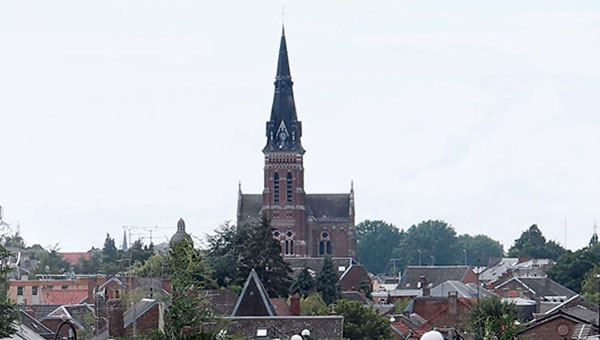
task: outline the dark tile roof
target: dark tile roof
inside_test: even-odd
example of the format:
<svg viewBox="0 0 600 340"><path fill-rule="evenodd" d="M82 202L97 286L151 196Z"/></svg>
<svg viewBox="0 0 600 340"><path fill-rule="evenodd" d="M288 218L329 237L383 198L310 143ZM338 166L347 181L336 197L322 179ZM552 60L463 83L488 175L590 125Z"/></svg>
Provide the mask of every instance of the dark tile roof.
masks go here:
<svg viewBox="0 0 600 340"><path fill-rule="evenodd" d="M21 314L21 318L20 322L27 327L42 336L45 337L49 335L54 335L53 331L48 328L40 322L30 315L24 311L21 310L20 313Z"/></svg>
<svg viewBox="0 0 600 340"><path fill-rule="evenodd" d="M135 316L136 320L138 319L155 306L161 303L158 299L148 299L144 298L139 301L133 306L126 310L123 315L124 323L124 327L126 327L133 322L134 314L134 307L135 309Z"/></svg>
<svg viewBox="0 0 600 340"><path fill-rule="evenodd" d="M520 278L514 278L498 286L497 289L501 289L505 285L514 280L536 295L540 297L563 297L570 298L578 294L563 286L547 277L541 278L525 277L527 278L522 277Z"/></svg>
<svg viewBox="0 0 600 340"><path fill-rule="evenodd" d="M274 307L269 299L268 295L263 285L254 269L252 269L247 279L231 315L232 317L241 316L275 316L277 315Z"/></svg>
<svg viewBox="0 0 600 340"><path fill-rule="evenodd" d="M42 321L48 319L62 319L65 317L69 319L79 328L85 328L86 320L94 315L93 305L89 304L75 304L73 305L64 305L59 307L52 312L47 316L42 319Z"/></svg>
<svg viewBox="0 0 600 340"><path fill-rule="evenodd" d="M341 294L342 299L352 301L356 301L360 302L364 304L369 304L369 300L367 299L365 295L357 291L342 291Z"/></svg>
<svg viewBox="0 0 600 340"><path fill-rule="evenodd" d="M315 217L318 221L335 220L343 219L348 220L349 218L350 204L350 194L307 194L306 198L307 214Z"/></svg>
<svg viewBox="0 0 600 340"><path fill-rule="evenodd" d="M476 284L466 284L460 281L454 280L448 280L435 287L431 289L430 294L431 296L440 297L448 297L449 292L457 292L459 298L477 298L477 294L478 292ZM479 297L489 297L497 295L487 290L480 286L479 291Z"/></svg>
<svg viewBox="0 0 600 340"><path fill-rule="evenodd" d="M550 314L556 311L556 310L569 308L579 306L581 306L588 309L597 311L599 307L597 304L586 299L584 296L577 294L558 305L550 310L549 310L544 314Z"/></svg>
<svg viewBox="0 0 600 340"><path fill-rule="evenodd" d="M215 289L211 290L203 290L199 292L200 296L205 297L216 313L220 316L230 316L232 313L239 297L236 293L228 289Z"/></svg>
<svg viewBox="0 0 600 340"><path fill-rule="evenodd" d="M405 270L397 287L397 289L414 289L418 288L418 283L421 276L425 276L430 287L435 287L446 281L451 280L462 281L467 274L472 269L467 266L408 266Z"/></svg>
<svg viewBox="0 0 600 340"><path fill-rule="evenodd" d="M301 270L305 265L311 270L317 273L321 270L323 263L324 257L301 257L295 258L291 257L286 259L286 261L294 271ZM348 257L332 257L333 267L338 271L338 275L342 275L351 265L358 264L352 258Z"/></svg>
<svg viewBox="0 0 600 340"><path fill-rule="evenodd" d="M262 208L263 199L261 194L242 194L239 202L238 213L239 224L255 222L259 220L260 216L260 212Z"/></svg>
<svg viewBox="0 0 600 340"><path fill-rule="evenodd" d="M45 317L58 308L61 305L30 305L26 306L22 305L19 305L16 307L22 310L27 310L29 315L33 317L38 321L40 321Z"/></svg>
<svg viewBox="0 0 600 340"><path fill-rule="evenodd" d="M283 298L270 298L270 303L274 306L275 312L277 316L288 316L292 315L291 312L290 307L287 302L287 299Z"/></svg>

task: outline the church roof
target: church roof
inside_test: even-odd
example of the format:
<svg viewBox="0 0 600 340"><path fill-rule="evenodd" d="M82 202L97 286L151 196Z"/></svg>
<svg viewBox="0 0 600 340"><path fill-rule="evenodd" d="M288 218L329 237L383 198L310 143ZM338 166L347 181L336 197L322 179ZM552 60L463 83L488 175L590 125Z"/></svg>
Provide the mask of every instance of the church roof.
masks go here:
<svg viewBox="0 0 600 340"><path fill-rule="evenodd" d="M306 194L306 199L307 215L314 217L317 221L342 220L350 220L350 211L351 199L350 194ZM261 194L241 194L239 201L238 212L238 219L240 224L250 222L255 222L259 220L261 211L263 204L263 199Z"/></svg>
<svg viewBox="0 0 600 340"><path fill-rule="evenodd" d="M291 78L285 33L283 29L280 44L280 45L273 103L270 119L267 123L266 131L267 143L262 152L297 152L304 153L300 138L302 134L301 122L297 121L297 116L293 92L293 83Z"/></svg>

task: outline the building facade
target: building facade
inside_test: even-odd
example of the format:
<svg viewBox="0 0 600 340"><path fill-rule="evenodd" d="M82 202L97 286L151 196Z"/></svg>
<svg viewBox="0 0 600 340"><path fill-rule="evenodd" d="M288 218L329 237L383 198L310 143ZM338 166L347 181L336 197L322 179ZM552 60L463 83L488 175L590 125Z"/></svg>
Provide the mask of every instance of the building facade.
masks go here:
<svg viewBox="0 0 600 340"><path fill-rule="evenodd" d="M273 236L281 242L282 253L286 257L322 257L326 255L356 258L355 214L354 205L354 191L351 185L350 193L336 194L307 194L305 190L303 158L305 151L301 144L302 124L297 117L285 35L282 31L275 85L275 93L270 118L266 125L266 145L263 149L265 163L264 168L264 188L262 194L245 194L239 189L238 197L237 220L238 225L258 222L262 215L270 217L275 231Z"/></svg>

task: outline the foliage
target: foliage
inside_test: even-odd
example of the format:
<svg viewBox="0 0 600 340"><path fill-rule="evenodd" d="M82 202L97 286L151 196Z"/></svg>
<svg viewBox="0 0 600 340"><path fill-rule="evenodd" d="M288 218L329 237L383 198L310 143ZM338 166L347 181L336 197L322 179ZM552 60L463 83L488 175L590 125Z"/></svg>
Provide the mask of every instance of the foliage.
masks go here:
<svg viewBox="0 0 600 340"><path fill-rule="evenodd" d="M273 229L267 216L263 216L258 224L251 225L248 231L248 238L245 243L245 246L241 253L239 274L241 278L245 279L253 268L254 268L262 282L270 297L286 297L291 284L291 276L292 271L281 255L281 247L279 243L273 236Z"/></svg>
<svg viewBox="0 0 600 340"><path fill-rule="evenodd" d="M405 298L403 299L399 299L394 302L395 308L395 312L396 314L400 314L409 306L412 301L413 300L409 298Z"/></svg>
<svg viewBox="0 0 600 340"><path fill-rule="evenodd" d="M392 339L388 321L374 309L364 305L360 302L356 301L339 300L335 308L335 313L344 316L344 338L352 340L377 340Z"/></svg>
<svg viewBox="0 0 600 340"><path fill-rule="evenodd" d="M130 308L128 307L132 305L132 303L136 303L146 297L146 295L142 287L138 287L132 290L125 290L125 291L122 295L121 299L122 303L125 308Z"/></svg>
<svg viewBox="0 0 600 340"><path fill-rule="evenodd" d="M332 262L331 258L329 256L325 256L323 263L322 268L317 277L317 290L321 295L324 302L328 305L333 303L340 298L340 289L338 277Z"/></svg>
<svg viewBox="0 0 600 340"><path fill-rule="evenodd" d="M74 271L79 274L95 274L100 271L101 263L101 255L96 252L90 250L90 259L88 260L84 258L80 259L77 265L75 266Z"/></svg>
<svg viewBox="0 0 600 340"><path fill-rule="evenodd" d="M154 252L152 243L148 246L144 246L141 240L139 239L134 241L127 250L124 255L124 258L127 258L131 260L131 264L138 263L142 265L152 256Z"/></svg>
<svg viewBox="0 0 600 340"><path fill-rule="evenodd" d="M397 227L382 220L365 220L357 225L356 229L357 241L357 251L360 261L370 273L385 273L389 260L392 256L393 249L397 247L401 242L404 236L404 232L399 230Z"/></svg>
<svg viewBox="0 0 600 340"><path fill-rule="evenodd" d="M598 234L595 232L594 232L589 242L588 246L591 247L592 247L598 244Z"/></svg>
<svg viewBox="0 0 600 340"><path fill-rule="evenodd" d="M13 303L10 302L8 298L8 289L7 274L10 269L6 264L10 254L0 242L0 337L8 337L15 333L17 330L14 323L19 318L19 314Z"/></svg>
<svg viewBox="0 0 600 340"><path fill-rule="evenodd" d="M304 266L302 270L293 282L290 288L290 295L293 295L297 293L302 297L307 297L316 290L316 284L308 268L309 267Z"/></svg>
<svg viewBox="0 0 600 340"><path fill-rule="evenodd" d="M39 262L35 270L34 269L34 274L44 274L49 273L53 274L60 273L58 274L68 271L70 264L65 260L59 252L60 249L57 243L56 245L50 246L38 255L39 257Z"/></svg>
<svg viewBox="0 0 600 340"><path fill-rule="evenodd" d="M301 299L300 304L301 315L328 315L330 312L330 310L325 303L323 299L319 293L314 293L307 297Z"/></svg>
<svg viewBox="0 0 600 340"><path fill-rule="evenodd" d="M508 256L511 257L547 258L551 259L555 261L559 259L560 256L567 252L557 243L553 241L546 241L546 239L543 235L538 226L534 224L522 233L520 237L515 242L513 246L509 249Z"/></svg>
<svg viewBox="0 0 600 340"><path fill-rule="evenodd" d="M242 255L245 244L249 237L250 225L237 226L226 223L218 228L215 235L211 235L207 237L208 245L208 260L214 271L213 275L219 286L226 287L236 284L242 284L245 278L239 276L240 265L239 261Z"/></svg>
<svg viewBox="0 0 600 340"><path fill-rule="evenodd" d="M584 276L593 268L595 264L600 262L600 244L595 245L595 246L583 248L574 252L567 252L560 257L557 262L548 272L549 277L559 283L577 292L581 291Z"/></svg>
<svg viewBox="0 0 600 340"><path fill-rule="evenodd" d="M600 265L596 264L585 276L582 286L582 294L589 300L597 304L600 303L600 295L599 291L600 287L600 281L598 277L600 274Z"/></svg>
<svg viewBox="0 0 600 340"><path fill-rule="evenodd" d="M461 253L456 232L448 223L438 220L429 220L410 227L407 231L399 247L395 249L393 254L395 258L401 258L406 259L406 265L412 265L418 264L427 265L444 265L460 263Z"/></svg>
<svg viewBox="0 0 600 340"><path fill-rule="evenodd" d="M107 234L102 251L101 256L102 262L101 267L101 271L105 274L109 275L113 275L117 273L119 269L119 266L117 262L119 258L119 254L117 248L116 248L114 239Z"/></svg>
<svg viewBox="0 0 600 340"><path fill-rule="evenodd" d="M503 247L501 243L485 235L478 235L472 236L466 234L458 236L459 247L464 260L464 252L466 249L467 259L467 264L471 266L486 266L491 258L501 258L504 253ZM464 263L464 261L460 263Z"/></svg>
<svg viewBox="0 0 600 340"><path fill-rule="evenodd" d="M132 271L133 275L144 277L165 277L171 274L171 271L168 264L168 256L160 253L156 252L142 265L139 263L134 263Z"/></svg>
<svg viewBox="0 0 600 340"><path fill-rule="evenodd" d="M26 244L24 240L21 236L19 232L17 232L13 235L8 235L4 237L4 246L7 247L12 247L24 249L26 248Z"/></svg>
<svg viewBox="0 0 600 340"><path fill-rule="evenodd" d="M199 333L204 322L213 317L207 301L198 296L198 290L203 289L211 289L217 286L211 276L211 272L201 252L194 248L193 241L189 238L185 238L172 247L168 259L168 266L172 273L173 294L172 303L165 318L165 331L164 335L166 339L185 339L186 329L192 329L194 334ZM191 339L195 339L194 337L186 337Z"/></svg>
<svg viewBox="0 0 600 340"><path fill-rule="evenodd" d="M478 339L487 339L510 340L515 339L519 329L515 324L518 315L514 305L503 301L498 297L495 296L490 298L481 299L479 303L474 306L469 316L470 329Z"/></svg>

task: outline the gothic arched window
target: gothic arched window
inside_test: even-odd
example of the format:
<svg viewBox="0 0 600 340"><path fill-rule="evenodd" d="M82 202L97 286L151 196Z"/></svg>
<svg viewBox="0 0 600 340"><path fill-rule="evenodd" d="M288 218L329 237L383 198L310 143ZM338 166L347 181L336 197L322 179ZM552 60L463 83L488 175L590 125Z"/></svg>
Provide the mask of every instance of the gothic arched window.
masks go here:
<svg viewBox="0 0 600 340"><path fill-rule="evenodd" d="M326 241L326 253L329 255L333 254L332 253L331 243L330 241Z"/></svg>
<svg viewBox="0 0 600 340"><path fill-rule="evenodd" d="M274 181L273 185L274 191L274 204L278 204L279 202L280 195L279 188L279 176L277 172L276 174L275 172L273 181Z"/></svg>
<svg viewBox="0 0 600 340"><path fill-rule="evenodd" d="M291 173L288 173L286 181L287 187L287 203L292 203L292 177Z"/></svg>
<svg viewBox="0 0 600 340"><path fill-rule="evenodd" d="M320 241L319 244L319 254L320 256L324 255L325 248L324 241Z"/></svg>

